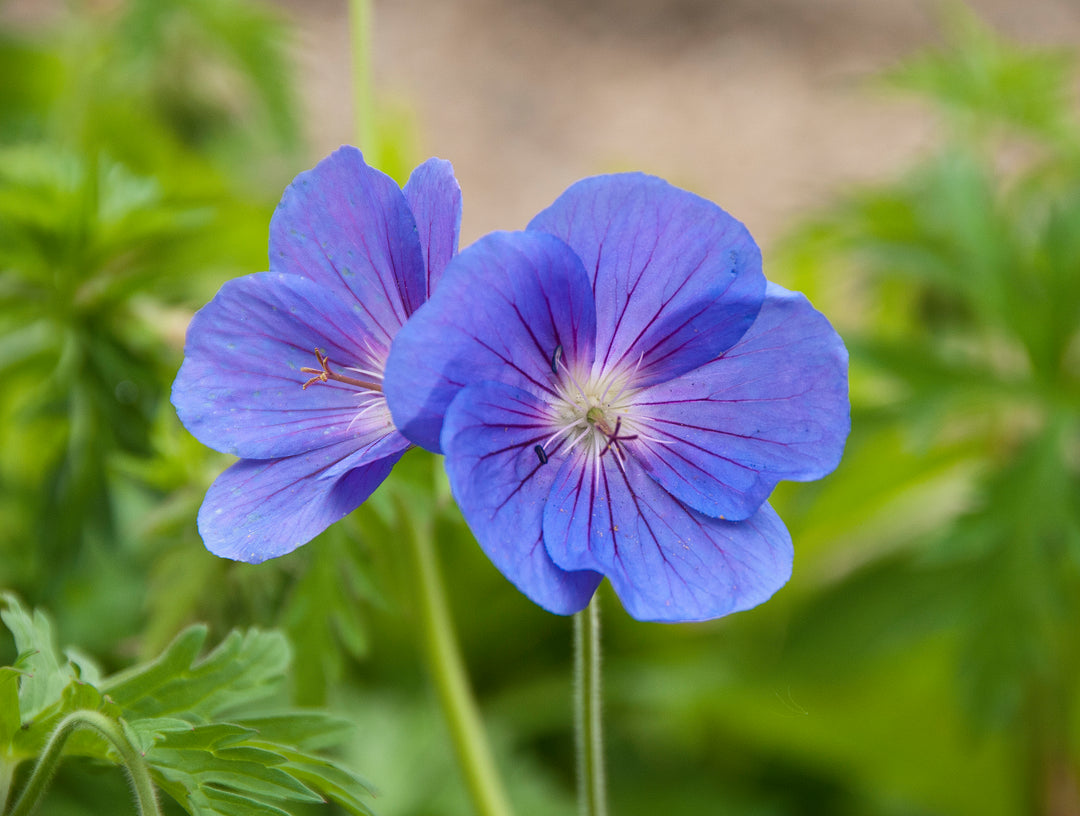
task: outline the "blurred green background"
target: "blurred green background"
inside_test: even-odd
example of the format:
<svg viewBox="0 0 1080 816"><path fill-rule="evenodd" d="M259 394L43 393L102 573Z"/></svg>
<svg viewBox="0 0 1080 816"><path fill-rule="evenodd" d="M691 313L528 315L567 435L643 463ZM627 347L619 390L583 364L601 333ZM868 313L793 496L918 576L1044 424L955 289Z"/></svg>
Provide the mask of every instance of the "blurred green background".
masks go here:
<svg viewBox="0 0 1080 816"><path fill-rule="evenodd" d="M795 577L775 599L756 610L710 624L667 626L633 622L604 589L606 713L611 809L618 814L1077 816L1080 810L1080 136L1075 51L1017 44L955 5L941 15L939 37L858 86L864 98L897 98L896 120L917 119L920 144L871 182L850 171L818 182L832 191L798 207L757 205L769 277L806 292L839 329L851 348L853 429L842 467L821 484L780 486L774 500L796 540ZM207 621L215 642L235 627L282 628L292 644L291 701L324 707L355 724L340 756L380 789L372 807L385 816L470 812L418 649L393 495L430 490L436 463L419 451L410 454L370 504L293 555L255 567L225 562L205 553L193 524L202 493L228 461L192 440L167 402L188 318L228 278L265 268L268 217L287 182L330 148L313 109L348 110L348 98L320 98L296 38L313 32L302 3L286 8L239 0L119 0L0 10L0 585L53 615L59 635L112 671L157 654L187 623ZM487 563L452 507L439 516L440 555L466 657L518 814L566 814L574 809L569 621L543 612L518 595ZM465 242L489 228L519 228L577 175L633 166L637 152L616 141L567 160L535 186L497 185L465 161ZM369 158L401 181L430 145L447 146L400 93L381 93ZM123 775L76 762L66 766L43 813L115 813L127 799ZM570 116L542 124L510 86L493 91L507 130L471 128L473 154L519 136L514 129L586 129ZM528 20L562 12L609 52L630 23L519 0ZM639 3L625 11L690 26L698 3ZM741 214L712 182L711 164L698 181L686 167L666 174ZM395 50L438 72L422 29ZM580 101L595 116L619 108L617 99ZM317 13L345 24L345 6L315 3ZM667 128L692 128L704 100ZM733 100L761 96L745 75ZM541 175L543 165L521 160L516 173ZM663 172L666 157L654 155L641 169ZM393 86L377 59L376 88ZM15 658L8 639L0 638L4 664ZM470 179L482 193L471 216ZM381 49L378 13L371 48Z"/></svg>

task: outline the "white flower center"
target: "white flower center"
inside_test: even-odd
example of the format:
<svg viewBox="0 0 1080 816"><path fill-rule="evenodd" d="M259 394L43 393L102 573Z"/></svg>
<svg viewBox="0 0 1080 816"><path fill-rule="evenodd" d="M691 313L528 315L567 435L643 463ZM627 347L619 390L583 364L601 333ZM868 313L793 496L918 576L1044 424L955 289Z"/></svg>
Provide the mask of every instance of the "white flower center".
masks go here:
<svg viewBox="0 0 1080 816"><path fill-rule="evenodd" d="M578 377L565 364L559 363L562 376L557 386L558 399L551 405L554 431L542 445L545 455L561 450L569 452L579 447L596 459L612 450L620 462L624 461L623 443L637 438L638 429L633 410L633 397L637 390L631 386L638 366Z"/></svg>

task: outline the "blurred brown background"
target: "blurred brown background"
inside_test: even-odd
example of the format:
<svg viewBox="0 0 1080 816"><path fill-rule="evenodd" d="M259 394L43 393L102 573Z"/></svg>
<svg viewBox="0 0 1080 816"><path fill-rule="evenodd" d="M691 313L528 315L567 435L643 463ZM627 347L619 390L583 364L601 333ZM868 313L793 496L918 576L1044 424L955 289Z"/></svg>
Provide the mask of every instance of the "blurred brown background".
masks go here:
<svg viewBox="0 0 1080 816"><path fill-rule="evenodd" d="M578 177L613 170L641 169L712 198L745 222L765 245L800 211L811 209L844 182L874 178L906 164L928 139L932 125L920 108L903 99L866 92L869 78L901 57L939 40L942 4L920 0L516 0L398 0L374 3L374 79L380 102L410 112L419 127L420 153L452 159L465 193L463 244L492 229L517 229ZM311 161L353 138L347 10L343 0L282 0L282 5L296 21ZM990 26L1023 43L1074 45L1080 41L1080 4L1072 0L975 0L969 4Z"/></svg>

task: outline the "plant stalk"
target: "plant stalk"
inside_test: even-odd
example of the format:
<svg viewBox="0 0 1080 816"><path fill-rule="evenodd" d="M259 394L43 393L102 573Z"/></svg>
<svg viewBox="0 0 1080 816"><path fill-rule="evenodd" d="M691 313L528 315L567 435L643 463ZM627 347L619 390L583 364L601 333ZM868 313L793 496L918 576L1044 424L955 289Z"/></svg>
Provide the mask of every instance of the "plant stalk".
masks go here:
<svg viewBox="0 0 1080 816"><path fill-rule="evenodd" d="M600 643L599 599L594 596L588 607L574 616L574 663L575 679L574 686L576 738L578 761L578 789L579 811L582 816L606 816L607 810L602 728Z"/></svg>
<svg viewBox="0 0 1080 816"><path fill-rule="evenodd" d="M115 721L96 711L81 710L73 712L63 719L53 732L26 785L8 816L30 816L37 808L59 764L65 743L72 733L82 728L94 731L113 746L120 755L122 763L130 778L139 816L161 816L154 787L145 760L127 739Z"/></svg>
<svg viewBox="0 0 1080 816"><path fill-rule="evenodd" d="M351 43L352 81L354 113L354 132L367 164L372 167L381 167L375 115L375 106L370 57L371 52L373 11L371 0L349 0L349 18Z"/></svg>
<svg viewBox="0 0 1080 816"><path fill-rule="evenodd" d="M444 590L434 544L432 516L418 517L400 503L399 514L409 527L416 587L416 612L425 657L465 781L478 816L508 816L511 812L508 800L500 779L475 700L470 690L461 654L456 639Z"/></svg>

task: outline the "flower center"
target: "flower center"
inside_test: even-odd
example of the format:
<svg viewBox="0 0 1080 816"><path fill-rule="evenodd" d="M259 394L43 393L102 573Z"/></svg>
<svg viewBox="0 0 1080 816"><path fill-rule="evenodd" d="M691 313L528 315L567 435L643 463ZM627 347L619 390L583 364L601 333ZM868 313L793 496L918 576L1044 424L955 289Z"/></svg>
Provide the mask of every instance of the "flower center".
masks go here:
<svg viewBox="0 0 1080 816"><path fill-rule="evenodd" d="M562 376L556 386L558 397L551 406L554 432L535 450L542 464L547 462L548 456L560 450L570 451L579 447L587 453L598 458L612 451L621 464L624 460L624 443L638 438L632 408L632 398L636 390L630 387L637 368L605 372L580 379L560 360L561 346L553 357L553 370L557 367Z"/></svg>

